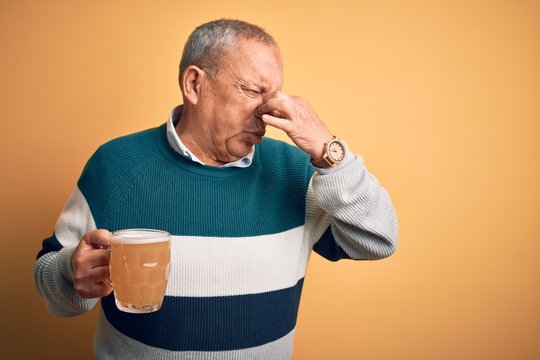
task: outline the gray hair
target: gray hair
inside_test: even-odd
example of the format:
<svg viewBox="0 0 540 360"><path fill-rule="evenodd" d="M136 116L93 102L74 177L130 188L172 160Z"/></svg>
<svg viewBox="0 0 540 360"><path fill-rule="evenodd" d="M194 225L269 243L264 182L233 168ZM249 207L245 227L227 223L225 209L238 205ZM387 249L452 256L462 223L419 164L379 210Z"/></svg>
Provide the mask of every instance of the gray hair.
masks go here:
<svg viewBox="0 0 540 360"><path fill-rule="evenodd" d="M265 44L276 44L274 39L259 26L239 20L219 19L200 25L192 32L187 41L184 48L179 68L179 80L187 66L194 65L204 69L210 76L215 76L219 72L221 60L225 57L227 52L231 49L242 39L259 41Z"/></svg>

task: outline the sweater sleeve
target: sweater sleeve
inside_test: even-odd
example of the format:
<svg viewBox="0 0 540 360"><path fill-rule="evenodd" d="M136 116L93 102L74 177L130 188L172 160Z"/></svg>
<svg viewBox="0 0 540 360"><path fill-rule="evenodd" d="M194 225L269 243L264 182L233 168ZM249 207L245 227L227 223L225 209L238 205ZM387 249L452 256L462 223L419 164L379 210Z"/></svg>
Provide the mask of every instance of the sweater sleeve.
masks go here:
<svg viewBox="0 0 540 360"><path fill-rule="evenodd" d="M48 309L56 315L65 317L74 316L87 312L97 303L98 299L87 299L80 297L73 287L73 283L71 263L71 257L84 233L96 228L92 215L83 195L77 187L66 204L57 221L53 235L43 241L43 246L38 255L33 269L35 286L40 294L44 299Z"/></svg>
<svg viewBox="0 0 540 360"><path fill-rule="evenodd" d="M312 178L308 188L307 198L308 216L307 223L316 223L319 229L314 247L315 251L326 258L333 261L345 258L360 260L371 260L380 259L390 256L395 250L397 245L398 231L397 218L389 196L387 192L373 175L368 172L361 157L349 153L344 162L333 168L325 169L318 169Z"/></svg>

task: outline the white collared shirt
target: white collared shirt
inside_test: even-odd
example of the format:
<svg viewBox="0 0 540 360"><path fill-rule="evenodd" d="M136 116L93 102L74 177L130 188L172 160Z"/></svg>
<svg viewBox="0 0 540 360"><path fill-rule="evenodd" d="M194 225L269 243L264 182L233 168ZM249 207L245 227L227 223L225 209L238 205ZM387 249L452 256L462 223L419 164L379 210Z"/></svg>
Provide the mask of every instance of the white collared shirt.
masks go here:
<svg viewBox="0 0 540 360"><path fill-rule="evenodd" d="M204 163L183 144L176 131L175 127L180 119L179 112L180 114L181 104L172 110L169 119L167 123L167 137L169 145L177 152L186 158L203 165L208 165ZM252 162L255 150L255 146L253 146L251 152L245 156L233 162L227 163L219 167L236 167L245 168L250 166Z"/></svg>

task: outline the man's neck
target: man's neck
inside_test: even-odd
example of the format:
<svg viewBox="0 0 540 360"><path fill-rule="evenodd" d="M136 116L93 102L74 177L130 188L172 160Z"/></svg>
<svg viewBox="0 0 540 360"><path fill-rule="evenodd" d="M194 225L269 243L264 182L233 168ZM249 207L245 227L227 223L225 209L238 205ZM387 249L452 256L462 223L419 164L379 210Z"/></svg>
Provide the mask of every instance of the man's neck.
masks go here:
<svg viewBox="0 0 540 360"><path fill-rule="evenodd" d="M228 161L219 160L218 153L210 151L212 145L211 143L208 129L204 129L196 124L201 124L191 117L184 107L181 115L180 120L175 126L176 131L183 144L201 161L205 164L213 166L221 166L227 163Z"/></svg>

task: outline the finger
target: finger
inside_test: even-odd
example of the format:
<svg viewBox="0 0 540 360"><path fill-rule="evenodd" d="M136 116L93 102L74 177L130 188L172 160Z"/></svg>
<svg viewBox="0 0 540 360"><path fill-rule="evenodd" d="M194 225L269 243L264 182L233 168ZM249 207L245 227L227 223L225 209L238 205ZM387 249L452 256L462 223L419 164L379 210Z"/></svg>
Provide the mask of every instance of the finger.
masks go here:
<svg viewBox="0 0 540 360"><path fill-rule="evenodd" d="M258 117L262 117L262 115L267 114L277 117L285 119L292 119L293 111L294 109L289 100L281 97L274 97L263 103L256 109L255 115Z"/></svg>
<svg viewBox="0 0 540 360"><path fill-rule="evenodd" d="M98 266L100 267L95 267L88 271L85 277L82 281L87 284L93 284L101 282L109 279L110 277L110 271L109 266Z"/></svg>
<svg viewBox="0 0 540 360"><path fill-rule="evenodd" d="M90 252L87 252L85 255L86 261L89 267L92 268L103 266L107 266L109 265L110 257L110 252L109 250L101 249L95 249Z"/></svg>
<svg viewBox="0 0 540 360"><path fill-rule="evenodd" d="M96 267L83 272L77 272L74 276L74 283L78 289L87 289L95 284L110 279L110 271L108 266L99 266L101 267Z"/></svg>
<svg viewBox="0 0 540 360"><path fill-rule="evenodd" d="M74 279L74 287L77 292L83 297L88 298L98 297L108 295L111 289L107 282L110 276L109 266L101 266L84 273L84 275L77 274Z"/></svg>
<svg viewBox="0 0 540 360"><path fill-rule="evenodd" d="M110 253L108 250L100 249L93 249L83 252L74 252L72 259L72 265L74 276L80 278L84 279L90 271L94 268L103 266L108 267L110 259Z"/></svg>
<svg viewBox="0 0 540 360"><path fill-rule="evenodd" d="M261 118L264 123L271 126L282 130L288 133L290 125L291 121L289 120L274 116L267 114L263 114Z"/></svg>
<svg viewBox="0 0 540 360"><path fill-rule="evenodd" d="M73 277L74 281L80 284L86 285L95 283L103 280L109 278L110 274L109 265L103 265L101 266L97 266L90 268L82 268L74 269Z"/></svg>
<svg viewBox="0 0 540 360"><path fill-rule="evenodd" d="M286 93L279 91L273 91L275 92L270 92L263 95L262 100L263 103L265 103L269 101L274 100L284 99L288 98L288 95Z"/></svg>
<svg viewBox="0 0 540 360"><path fill-rule="evenodd" d="M76 289L80 296L84 298L96 298L108 296L113 290L113 288L108 285L104 282L102 282L104 281L93 284L86 288Z"/></svg>
<svg viewBox="0 0 540 360"><path fill-rule="evenodd" d="M99 297L104 297L109 295L113 290L113 288L106 283L105 282L95 283L92 289L93 295L94 298Z"/></svg>
<svg viewBox="0 0 540 360"><path fill-rule="evenodd" d="M94 297L101 297L109 295L113 290L112 284L110 278L110 270L108 266L94 269L93 275L95 276L95 280L92 285L90 290L94 293Z"/></svg>
<svg viewBox="0 0 540 360"><path fill-rule="evenodd" d="M98 229L100 230L95 230L88 232L84 235L82 240L88 245L93 248L100 249L106 249L110 248L110 240L112 235L109 231L102 229Z"/></svg>

